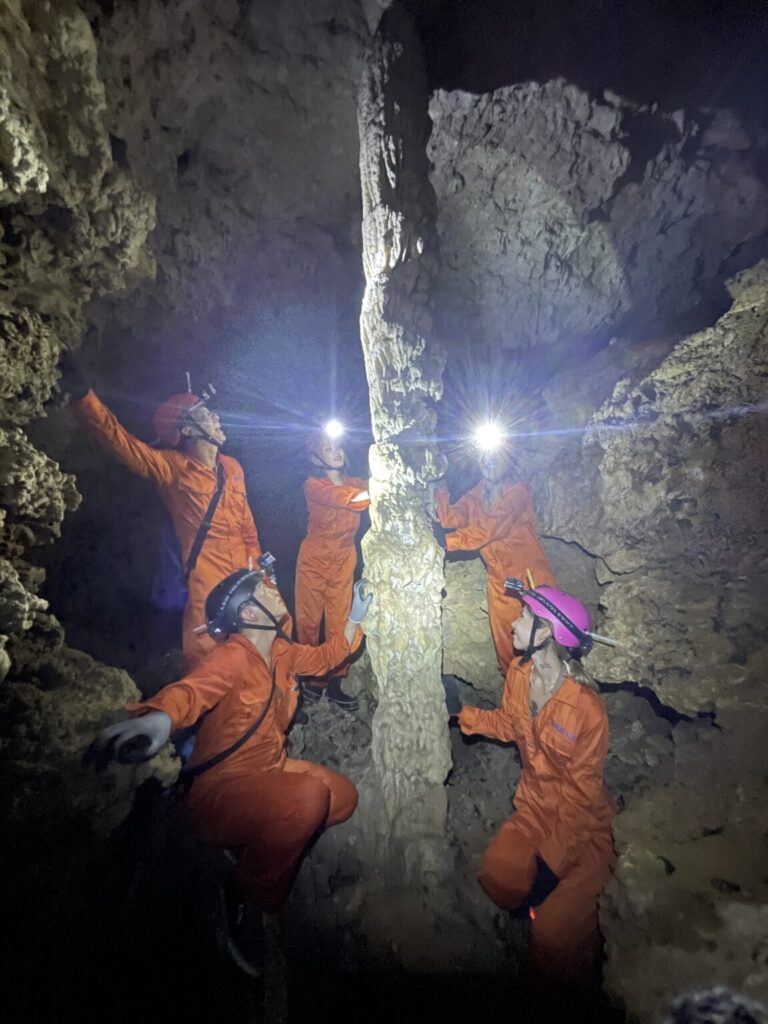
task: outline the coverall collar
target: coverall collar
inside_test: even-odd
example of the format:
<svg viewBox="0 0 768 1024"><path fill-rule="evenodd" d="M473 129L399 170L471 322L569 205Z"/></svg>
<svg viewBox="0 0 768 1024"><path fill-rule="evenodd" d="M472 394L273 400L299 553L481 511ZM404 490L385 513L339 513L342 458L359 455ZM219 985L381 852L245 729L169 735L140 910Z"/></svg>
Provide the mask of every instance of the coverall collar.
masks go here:
<svg viewBox="0 0 768 1024"><path fill-rule="evenodd" d="M230 635L228 642L236 643L246 648L250 654L266 665L262 656L256 647L250 641L246 636L241 633L235 633ZM281 638L275 636L271 650L273 665L276 657L284 652L285 647L289 646L287 642Z"/></svg>
<svg viewBox="0 0 768 1024"><path fill-rule="evenodd" d="M574 708L577 704L581 688L581 685L571 677L566 675L558 689L548 700L559 700ZM515 670L525 675L527 682L527 686L530 687L530 677L533 665L530 661L527 665L516 664Z"/></svg>
<svg viewBox="0 0 768 1024"><path fill-rule="evenodd" d="M216 461L212 468L200 460L186 453L182 453L186 461L194 466L216 475L218 465L222 460L222 456L220 452L217 452Z"/></svg>

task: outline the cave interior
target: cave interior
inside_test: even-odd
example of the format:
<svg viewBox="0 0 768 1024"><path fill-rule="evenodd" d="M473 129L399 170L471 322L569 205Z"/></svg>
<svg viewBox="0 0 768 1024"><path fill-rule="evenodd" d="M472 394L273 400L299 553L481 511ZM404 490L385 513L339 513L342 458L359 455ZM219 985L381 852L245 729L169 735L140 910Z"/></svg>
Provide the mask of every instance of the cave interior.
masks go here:
<svg viewBox="0 0 768 1024"><path fill-rule="evenodd" d="M639 0L631 6L606 0L394 0L8 0L0 12L0 491L0 767L9 954L8 975L30 1021L53 1004L58 1020L160 1018L304 1021L425 1016L542 1019L540 1008L522 1003L505 923L475 881L480 856L509 811L522 766L513 745L463 737L434 711L435 670L455 677L466 703L497 707L503 689L490 635L482 560L451 555L425 583L404 542L413 519L441 477L456 498L479 479L469 435L479 419L498 418L513 436L515 471L531 484L542 542L563 588L580 595L617 648L597 646L590 659L612 730L605 780L620 809L613 823L618 864L599 906L605 958L589 1018L657 1024L678 994L718 983L768 1004L768 643L768 430L768 5L750 0ZM263 547L276 555L282 595L292 609L297 553L307 525L303 489L308 434L330 414L345 420L350 472L379 482L357 566L401 631L374 624L347 683L361 703L353 716L322 702L289 731L289 752L345 772L361 793L355 816L311 845L284 910L266 977L256 986L216 954L209 931L219 860L191 837L171 788L179 763L173 752L96 776L81 760L96 731L179 675L180 612L158 609L150 600L165 512L153 487L109 458L79 427L60 373L67 353L127 430L150 442L152 410L171 393L213 382L229 453L241 463ZM395 98L383 114L392 164L368 121L362 81ZM394 767L382 751L388 705L408 709ZM390 174L394 260L370 194ZM403 23L406 42L384 45Z"/></svg>

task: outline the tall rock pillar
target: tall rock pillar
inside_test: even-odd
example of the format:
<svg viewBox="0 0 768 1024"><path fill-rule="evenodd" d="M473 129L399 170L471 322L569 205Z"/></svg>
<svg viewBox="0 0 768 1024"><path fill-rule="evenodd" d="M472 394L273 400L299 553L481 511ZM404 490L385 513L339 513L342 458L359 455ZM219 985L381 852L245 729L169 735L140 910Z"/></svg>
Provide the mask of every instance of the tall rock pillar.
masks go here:
<svg viewBox="0 0 768 1024"><path fill-rule="evenodd" d="M367 371L374 439L370 452L371 528L363 542L365 573L377 593L366 627L368 647L378 687L378 706L373 719L372 757L388 820L387 849L380 851L380 862L404 887L424 892L446 878L451 869L446 837L446 797L444 783L451 764L446 718L441 689L441 593L443 586L443 558L429 528L430 485L442 472L435 442L435 402L442 394L443 355L432 342L432 290L437 267L436 199L429 181L426 145L430 130L425 72L420 44L405 7L397 2L386 11L369 53L362 83L358 114L360 127L364 266L367 284L361 314L361 332Z"/></svg>

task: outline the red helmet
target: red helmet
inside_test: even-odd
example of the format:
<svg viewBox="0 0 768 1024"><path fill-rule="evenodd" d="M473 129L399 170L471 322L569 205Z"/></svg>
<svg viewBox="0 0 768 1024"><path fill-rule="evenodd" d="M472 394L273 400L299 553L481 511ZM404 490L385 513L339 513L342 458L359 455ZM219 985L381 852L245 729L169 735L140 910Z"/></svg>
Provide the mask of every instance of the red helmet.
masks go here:
<svg viewBox="0 0 768 1024"><path fill-rule="evenodd" d="M152 423L156 439L155 443L166 447L175 448L181 440L181 429L184 420L191 412L205 403L206 399L188 392L172 395L156 409L152 419Z"/></svg>

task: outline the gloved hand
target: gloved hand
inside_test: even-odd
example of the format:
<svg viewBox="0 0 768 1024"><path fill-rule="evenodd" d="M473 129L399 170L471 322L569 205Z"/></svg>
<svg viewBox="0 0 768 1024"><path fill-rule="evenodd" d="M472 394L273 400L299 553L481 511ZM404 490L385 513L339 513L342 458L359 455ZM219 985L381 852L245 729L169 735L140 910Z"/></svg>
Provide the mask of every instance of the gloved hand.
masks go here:
<svg viewBox="0 0 768 1024"><path fill-rule="evenodd" d="M527 901L531 907L536 907L543 903L559 884L560 879L550 868L542 858L536 855L536 874Z"/></svg>
<svg viewBox="0 0 768 1024"><path fill-rule="evenodd" d="M154 756L168 740L172 729L172 720L165 712L151 711L146 714L120 722L101 730L87 750L83 759L85 763L93 763L97 771L103 771L112 759L125 764L138 763Z"/></svg>
<svg viewBox="0 0 768 1024"><path fill-rule="evenodd" d="M457 682L454 676L446 675L442 675L442 685L444 690L446 706L449 716L459 715L463 707L463 705L459 695Z"/></svg>
<svg viewBox="0 0 768 1024"><path fill-rule="evenodd" d="M72 353L66 351L61 355L59 366L61 371L60 386L62 392L68 393L72 401L76 401L82 398L90 389L91 385L78 361L73 357Z"/></svg>
<svg viewBox="0 0 768 1024"><path fill-rule="evenodd" d="M373 599L373 593L366 595L364 593L364 589L367 585L367 581L361 579L354 584L353 591L353 597L348 619L352 622L358 624L364 620L368 612L371 603Z"/></svg>

